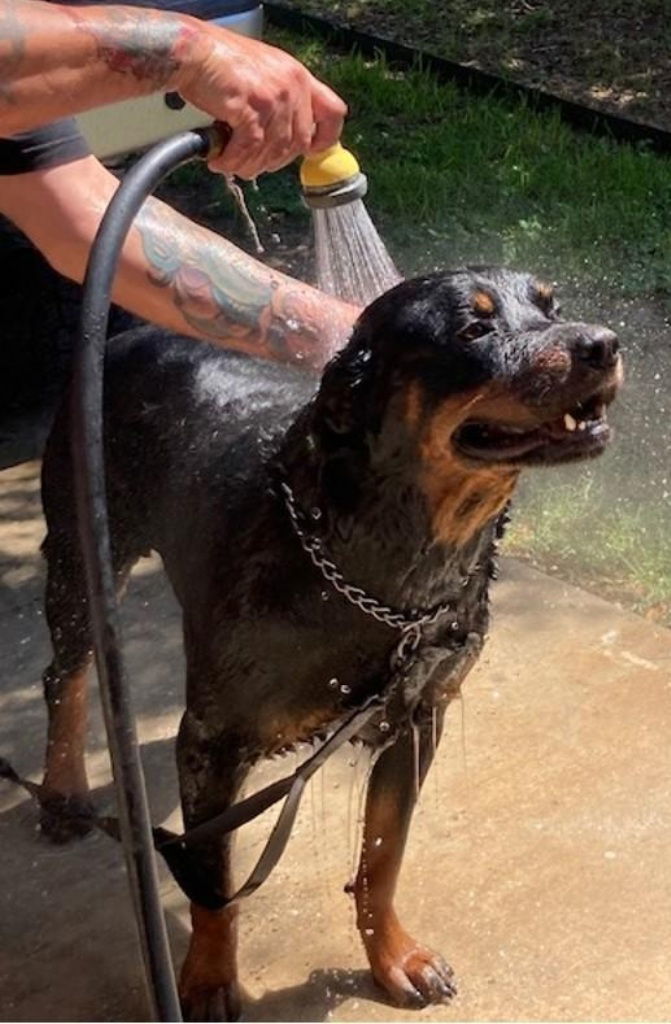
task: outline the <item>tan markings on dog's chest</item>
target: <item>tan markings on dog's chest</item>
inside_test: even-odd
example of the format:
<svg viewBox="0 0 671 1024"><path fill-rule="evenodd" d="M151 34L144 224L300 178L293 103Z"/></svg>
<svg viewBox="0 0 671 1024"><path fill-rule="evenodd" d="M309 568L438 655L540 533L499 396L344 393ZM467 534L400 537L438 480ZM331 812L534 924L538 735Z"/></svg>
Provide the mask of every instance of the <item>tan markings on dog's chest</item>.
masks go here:
<svg viewBox="0 0 671 1024"><path fill-rule="evenodd" d="M417 433L421 465L419 473L419 484L425 496L432 524L434 541L462 546L489 521L501 512L510 499L520 471L506 467L472 467L460 459L451 446L450 437L467 417L470 408L482 402L484 397L481 391L459 395L444 401L438 410L428 417L423 412L425 406L420 386L415 384L408 390L406 406L406 424Z"/></svg>

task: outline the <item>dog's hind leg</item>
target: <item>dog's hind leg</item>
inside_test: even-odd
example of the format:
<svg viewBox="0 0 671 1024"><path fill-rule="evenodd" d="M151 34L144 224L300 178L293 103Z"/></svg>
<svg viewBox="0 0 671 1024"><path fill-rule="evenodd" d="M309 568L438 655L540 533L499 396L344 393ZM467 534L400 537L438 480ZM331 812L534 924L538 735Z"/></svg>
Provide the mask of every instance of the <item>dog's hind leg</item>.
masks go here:
<svg viewBox="0 0 671 1024"><path fill-rule="evenodd" d="M179 991L185 1021L226 1021L239 1019L240 1009L237 964L237 906L211 909L191 903L191 914L193 930L187 955L180 976ZM187 711L183 719L178 738L178 765L185 827L189 828L214 817L232 804L249 767L243 760L240 744L234 735L226 733L214 737L205 735L202 724ZM233 890L230 864L231 836L204 842L197 850L200 875L214 893L229 895Z"/></svg>
<svg viewBox="0 0 671 1024"><path fill-rule="evenodd" d="M54 842L64 842L87 833L90 827L85 818L90 808L85 761L87 722L88 684L92 645L83 568L75 533L50 530L42 548L47 560L46 614L53 646L53 660L42 677L48 713L48 729L43 786L52 798L43 802L40 819L41 830ZM114 557L119 587L125 582L134 559Z"/></svg>
<svg viewBox="0 0 671 1024"><path fill-rule="evenodd" d="M430 766L442 727L443 713L440 709L437 719L424 720L416 729L416 735L405 733L379 756L372 772L367 795L361 860L353 888L357 909L357 922L375 979L397 1003L422 1005L447 1001L454 993L451 969L440 956L416 941L402 927L393 908L393 899L410 822L418 790Z"/></svg>

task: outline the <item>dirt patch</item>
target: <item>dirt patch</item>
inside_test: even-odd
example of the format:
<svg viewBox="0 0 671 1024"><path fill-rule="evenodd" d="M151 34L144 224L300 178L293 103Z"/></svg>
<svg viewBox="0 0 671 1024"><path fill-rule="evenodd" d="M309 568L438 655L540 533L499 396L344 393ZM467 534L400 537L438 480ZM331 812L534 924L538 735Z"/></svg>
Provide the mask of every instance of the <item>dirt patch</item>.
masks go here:
<svg viewBox="0 0 671 1024"><path fill-rule="evenodd" d="M418 48L593 107L671 130L671 76L669 7L666 0L640 0L636 4L595 0L587 6L578 0L444 0L440 2L393 0L283 0L283 5L327 18L339 24L347 24Z"/></svg>

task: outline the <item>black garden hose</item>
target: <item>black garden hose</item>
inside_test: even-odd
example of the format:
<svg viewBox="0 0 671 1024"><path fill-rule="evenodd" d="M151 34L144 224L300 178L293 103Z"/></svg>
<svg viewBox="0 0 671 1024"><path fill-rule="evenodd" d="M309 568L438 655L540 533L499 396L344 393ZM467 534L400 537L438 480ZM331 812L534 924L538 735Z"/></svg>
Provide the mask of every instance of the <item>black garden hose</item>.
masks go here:
<svg viewBox="0 0 671 1024"><path fill-rule="evenodd" d="M122 653L114 572L111 561L106 496L103 439L103 378L106 332L112 286L121 249L134 217L161 180L179 166L222 147L223 139L214 128L181 133L153 147L127 174L110 203L94 240L85 278L77 348L75 353L71 440L80 538L85 566L95 655L116 791L123 844L146 977L154 1019L161 1021L182 1020L161 904L146 793Z"/></svg>

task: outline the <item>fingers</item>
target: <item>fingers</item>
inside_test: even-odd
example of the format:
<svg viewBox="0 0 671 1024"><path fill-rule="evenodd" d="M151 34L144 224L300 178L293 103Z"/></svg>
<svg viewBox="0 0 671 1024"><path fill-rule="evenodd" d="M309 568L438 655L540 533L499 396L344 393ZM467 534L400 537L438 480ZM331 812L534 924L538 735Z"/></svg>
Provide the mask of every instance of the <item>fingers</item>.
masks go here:
<svg viewBox="0 0 671 1024"><path fill-rule="evenodd" d="M264 155L267 135L266 126L259 115L253 116L246 110L236 125L231 123L231 135L227 145L209 161L209 168L216 172L233 173L242 178L251 179L261 173L265 159Z"/></svg>
<svg viewBox="0 0 671 1024"><path fill-rule="evenodd" d="M333 145L339 140L347 112L347 106L334 92L320 81L313 79L312 108L315 128L309 149L302 152L319 152Z"/></svg>
<svg viewBox="0 0 671 1024"><path fill-rule="evenodd" d="M209 163L212 170L233 173L243 178L252 178L263 172L277 170L303 154L327 148L339 139L347 109L342 100L330 89L312 76L305 67L285 52L250 40L232 42L227 36L225 48L217 36L217 42L200 66L200 71L191 77L182 92L185 98L231 127L231 138L222 152L213 156Z"/></svg>
<svg viewBox="0 0 671 1024"><path fill-rule="evenodd" d="M283 102L278 99L272 112L264 123L259 117L244 119L233 129L231 139L223 152L210 161L211 170L233 173L242 178L251 179L262 173L276 171L292 162L296 157L328 148L340 139L347 107L328 87L313 79L314 88L311 95L307 90Z"/></svg>

